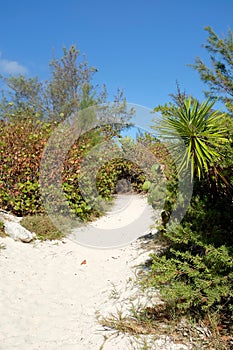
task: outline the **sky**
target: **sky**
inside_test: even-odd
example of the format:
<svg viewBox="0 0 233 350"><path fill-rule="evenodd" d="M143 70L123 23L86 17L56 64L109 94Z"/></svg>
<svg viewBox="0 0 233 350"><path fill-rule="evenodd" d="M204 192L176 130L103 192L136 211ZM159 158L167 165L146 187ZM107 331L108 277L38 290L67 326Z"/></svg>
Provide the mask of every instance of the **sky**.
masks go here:
<svg viewBox="0 0 233 350"><path fill-rule="evenodd" d="M197 0L193 1L183 0L170 1L166 0L101 0L97 1L91 0L39 0L13 0L5 1L1 0L0 5L0 75L11 75L23 74L27 77L33 77L38 76L41 81L49 79L49 63L54 53L57 58L62 57L62 48L74 45L85 55L90 65L98 69L93 82L100 85L106 84L109 92L108 100L112 101L118 88L122 89L128 102L151 108L170 101L169 94L176 92L176 80L183 90L197 98L204 100L203 91L205 87L201 81L197 72L187 64L193 64L198 56L208 63L208 53L202 46L206 41L207 33L203 28L210 25L219 36L226 35L229 28L233 29L233 0Z"/></svg>

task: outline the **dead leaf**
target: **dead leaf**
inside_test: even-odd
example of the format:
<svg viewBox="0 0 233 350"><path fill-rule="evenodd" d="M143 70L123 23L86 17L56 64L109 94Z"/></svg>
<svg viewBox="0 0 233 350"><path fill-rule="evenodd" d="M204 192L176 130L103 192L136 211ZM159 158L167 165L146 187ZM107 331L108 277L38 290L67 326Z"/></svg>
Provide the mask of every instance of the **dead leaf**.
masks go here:
<svg viewBox="0 0 233 350"><path fill-rule="evenodd" d="M231 337L226 335L224 335L220 338L224 341L227 341L231 339Z"/></svg>

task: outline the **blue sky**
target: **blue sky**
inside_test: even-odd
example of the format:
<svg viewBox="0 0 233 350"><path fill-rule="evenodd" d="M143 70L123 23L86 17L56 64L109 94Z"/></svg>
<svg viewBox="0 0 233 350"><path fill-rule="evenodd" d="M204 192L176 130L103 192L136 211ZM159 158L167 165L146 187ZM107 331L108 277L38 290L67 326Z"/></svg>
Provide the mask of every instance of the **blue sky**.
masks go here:
<svg viewBox="0 0 233 350"><path fill-rule="evenodd" d="M179 0L175 1L159 0L120 0L116 1L98 0L75 0L42 0L38 1L28 0L8 0L0 3L0 74L15 73L22 73L29 77L37 76L42 80L49 78L49 71L48 64L52 57L53 49L56 57L61 57L62 48L75 44L81 52L86 54L89 64L99 69L95 77L95 82L101 85L105 83L109 91L110 101L117 88L123 89L128 102L137 104L152 108L169 100L169 94L176 92L176 81L189 93L203 100L203 94L204 84L200 81L198 73L186 65L194 62L197 55L207 61L208 55L202 45L206 40L207 34L204 30L204 26L211 26L220 35L226 35L229 27L233 30L233 0L202 0L190 1Z"/></svg>

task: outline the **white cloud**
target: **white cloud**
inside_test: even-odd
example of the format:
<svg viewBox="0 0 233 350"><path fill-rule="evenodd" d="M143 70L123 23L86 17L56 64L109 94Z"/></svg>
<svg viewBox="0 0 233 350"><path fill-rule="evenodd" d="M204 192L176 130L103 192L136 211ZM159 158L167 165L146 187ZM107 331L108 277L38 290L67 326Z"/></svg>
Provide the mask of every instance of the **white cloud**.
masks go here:
<svg viewBox="0 0 233 350"><path fill-rule="evenodd" d="M16 61L12 61L5 59L2 58L0 52L0 73L7 74L13 74L11 75L20 74L27 74L28 72L27 68L22 65L21 65Z"/></svg>

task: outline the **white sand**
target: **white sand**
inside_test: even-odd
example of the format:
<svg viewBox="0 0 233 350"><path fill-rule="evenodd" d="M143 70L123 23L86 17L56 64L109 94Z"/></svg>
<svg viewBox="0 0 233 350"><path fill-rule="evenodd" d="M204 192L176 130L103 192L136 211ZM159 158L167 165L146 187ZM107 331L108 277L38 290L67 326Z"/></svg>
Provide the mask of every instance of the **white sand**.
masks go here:
<svg viewBox="0 0 233 350"><path fill-rule="evenodd" d="M111 311L115 311L115 299L109 297L118 291L124 293L130 293L127 289L129 277L134 278L134 266L136 262L135 258L145 260L148 253L138 258L139 252L139 242L137 241L125 247L116 249L94 249L79 245L68 239L57 242L49 242L28 244L14 241L10 238L1 238L0 243L5 243L6 249L0 251L0 271L1 275L0 286L0 349L5 350L54 350L66 350L70 349L81 350L99 350L104 341L104 336L111 334L98 324L96 317L97 310L102 314L107 314ZM102 350L112 349L117 350L137 349L134 345L130 345L129 338L118 335L105 342ZM187 349L168 342L161 341L153 345L153 350L170 349ZM114 225L114 221L109 214L109 226ZM134 216L136 210L134 206ZM86 263L82 264L85 259Z"/></svg>
<svg viewBox="0 0 233 350"><path fill-rule="evenodd" d="M104 248L111 249L123 247L136 240L136 239L149 231L150 226L154 224L156 219L158 216L158 211L154 211L151 206L147 204L147 197L133 194L128 195L121 194L116 197L113 207L111 208L111 212L108 212L106 216L100 218L89 225L74 229L69 237L77 243L93 248L98 248L102 249Z"/></svg>

